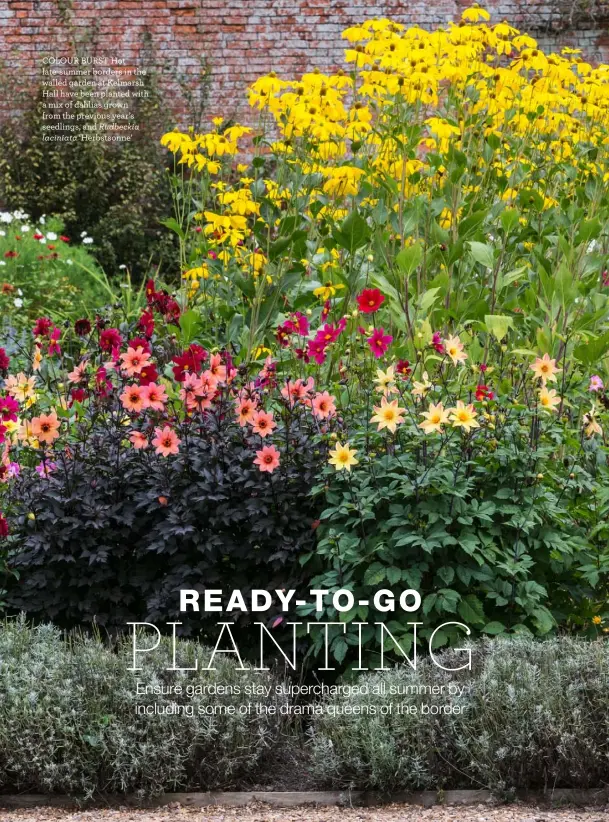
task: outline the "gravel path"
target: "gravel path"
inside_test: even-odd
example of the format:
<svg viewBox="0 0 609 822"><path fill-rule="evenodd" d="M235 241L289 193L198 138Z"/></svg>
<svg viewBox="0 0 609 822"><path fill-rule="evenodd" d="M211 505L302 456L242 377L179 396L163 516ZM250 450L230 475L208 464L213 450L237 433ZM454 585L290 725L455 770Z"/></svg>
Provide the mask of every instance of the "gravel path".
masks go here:
<svg viewBox="0 0 609 822"><path fill-rule="evenodd" d="M211 807L194 809L170 806L155 810L135 810L131 809L70 811L47 808L14 811L0 810L0 822L609 822L609 814L606 810L582 809L548 810L531 806L517 805L493 807L481 805L464 808L454 807L438 807L427 809L414 806L394 805L378 809L310 808L272 809L262 805L251 805L244 808Z"/></svg>

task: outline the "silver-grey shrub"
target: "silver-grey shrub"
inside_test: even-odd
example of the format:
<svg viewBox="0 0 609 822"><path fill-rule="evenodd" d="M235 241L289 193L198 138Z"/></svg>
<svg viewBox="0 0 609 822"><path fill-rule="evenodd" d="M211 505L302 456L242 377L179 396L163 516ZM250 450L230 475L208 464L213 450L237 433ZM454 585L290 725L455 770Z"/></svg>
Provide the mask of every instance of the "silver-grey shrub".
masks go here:
<svg viewBox="0 0 609 822"><path fill-rule="evenodd" d="M172 664L170 643L164 639L156 652L141 656L142 672L130 672L130 644L123 641L113 648L98 638L81 636L66 641L55 627L45 624L31 629L22 618L0 624L0 792L14 791L57 792L89 797L95 792L152 794L186 788L208 789L233 786L253 778L267 749L275 745L282 731L278 718L266 715L197 716L198 706L208 703L243 704L243 697L196 696L191 699L169 696L136 696L134 683L201 683L244 684L252 679L252 674L235 669L234 662L216 656L217 671L174 673L163 670ZM156 701L159 705L173 702L193 704L195 717L135 715L135 704ZM193 666L195 654L203 651L196 643L179 640L178 666ZM269 684L272 680L268 674L255 674L257 682Z"/></svg>
<svg viewBox="0 0 609 822"><path fill-rule="evenodd" d="M339 716L323 715L316 717L312 732L315 771L327 784L385 791L466 787L486 787L506 795L515 789L542 789L556 787L598 787L609 782L609 646L605 640L590 642L566 638L537 641L525 638L488 640L473 646L473 671L447 672L425 661L415 673L408 667L364 675L357 683L393 685L458 683L469 685L469 692L461 698L411 696L394 698L393 702L459 704L464 710L462 714L437 715ZM377 697L351 696L327 700L336 705L383 702ZM456 667L464 660L449 653L440 658L446 667Z"/></svg>

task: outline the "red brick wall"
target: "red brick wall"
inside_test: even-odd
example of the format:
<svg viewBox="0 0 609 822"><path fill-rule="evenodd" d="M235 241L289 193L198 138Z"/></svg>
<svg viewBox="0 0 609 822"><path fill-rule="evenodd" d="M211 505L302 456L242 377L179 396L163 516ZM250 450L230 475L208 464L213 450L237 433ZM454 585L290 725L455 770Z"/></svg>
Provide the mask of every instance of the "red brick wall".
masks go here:
<svg viewBox="0 0 609 822"><path fill-rule="evenodd" d="M341 65L344 45L339 33L347 26L375 16L387 16L404 23L432 27L457 17L461 9L470 5L469 0L239 0L39 0L0 0L0 58L4 91L0 96L0 115L21 109L15 93L29 88L43 55L67 53L74 39L87 54L123 57L128 65L140 65L147 60L170 69L165 80L178 120L188 120L186 103L175 81L175 72L195 78L201 57L207 57L211 63L210 97L207 115L243 116L246 85L258 76L273 69L284 75L294 75L316 65L323 69ZM609 0L489 0L484 4L496 21L506 19L537 37L543 46L553 48L565 44L583 47L589 59L609 59Z"/></svg>

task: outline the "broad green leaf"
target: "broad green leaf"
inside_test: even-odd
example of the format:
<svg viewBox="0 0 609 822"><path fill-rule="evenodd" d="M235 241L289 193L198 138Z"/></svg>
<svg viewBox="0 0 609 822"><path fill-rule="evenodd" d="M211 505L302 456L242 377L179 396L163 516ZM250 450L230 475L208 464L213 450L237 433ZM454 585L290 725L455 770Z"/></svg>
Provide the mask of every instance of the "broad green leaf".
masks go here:
<svg viewBox="0 0 609 822"><path fill-rule="evenodd" d="M506 337L509 329L513 328L514 322L512 317L501 315L485 315L485 324L488 332L490 333L500 342Z"/></svg>
<svg viewBox="0 0 609 822"><path fill-rule="evenodd" d="M475 595L471 594L461 600L458 607L458 613L467 625L477 625L485 622L485 617L482 604L478 598Z"/></svg>
<svg viewBox="0 0 609 822"><path fill-rule="evenodd" d="M339 228L333 232L333 236L337 244L351 253L366 244L370 237L370 229L365 219L354 210L344 221Z"/></svg>
<svg viewBox="0 0 609 822"><path fill-rule="evenodd" d="M189 310L181 315L179 321L181 332L181 340L184 345L189 345L195 338L201 329L202 325L201 319L198 313L193 310Z"/></svg>
<svg viewBox="0 0 609 822"><path fill-rule="evenodd" d="M161 220L158 222L177 234L181 239L185 239L185 234L183 230L174 217Z"/></svg>
<svg viewBox="0 0 609 822"><path fill-rule="evenodd" d="M441 290L439 287L431 288L425 291L422 295L419 301L419 308L421 312L427 312L431 306L435 303L438 297Z"/></svg>
<svg viewBox="0 0 609 822"><path fill-rule="evenodd" d="M486 244L474 241L469 241L468 243L472 256L476 262L480 263L490 269L494 268L494 253L492 247Z"/></svg>
<svg viewBox="0 0 609 822"><path fill-rule="evenodd" d="M493 621L488 623L482 628L482 632L491 635L497 635L505 632L505 626L501 623L497 621Z"/></svg>
<svg viewBox="0 0 609 822"><path fill-rule="evenodd" d="M416 241L414 244L403 249L399 252L396 258L396 262L401 272L402 272L408 277L418 266L422 260L423 252L422 245Z"/></svg>

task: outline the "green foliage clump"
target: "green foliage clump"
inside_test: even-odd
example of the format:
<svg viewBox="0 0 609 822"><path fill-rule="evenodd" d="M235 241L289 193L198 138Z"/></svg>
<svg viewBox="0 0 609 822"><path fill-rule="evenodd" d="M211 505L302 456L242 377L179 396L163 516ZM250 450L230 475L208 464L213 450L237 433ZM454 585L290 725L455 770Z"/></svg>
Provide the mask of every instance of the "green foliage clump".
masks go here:
<svg viewBox="0 0 609 822"><path fill-rule="evenodd" d="M91 313L107 296L100 284L101 273L89 249L93 248L93 239L87 235L69 236L62 221L56 218L42 216L34 222L26 212L0 212L0 309L3 327L3 339L9 335L8 325L15 329L29 328L35 319L44 314L59 322L65 319L74 319Z"/></svg>
<svg viewBox="0 0 609 822"><path fill-rule="evenodd" d="M160 265L167 271L172 269L172 259L175 255L173 238L159 223L172 208L170 187L158 138L163 128L163 101L152 76L147 85L148 97L141 100L134 113L136 127L131 140L119 143L86 141L65 142L48 140L48 133L43 130L43 107L42 86L33 95L33 102L22 118L4 124L0 130L0 200L12 209L21 209L36 219L45 214L54 215L62 221L69 236L78 237L84 230L95 239L95 257L109 275L116 274L119 266L126 266L135 277L142 278L152 265Z"/></svg>

